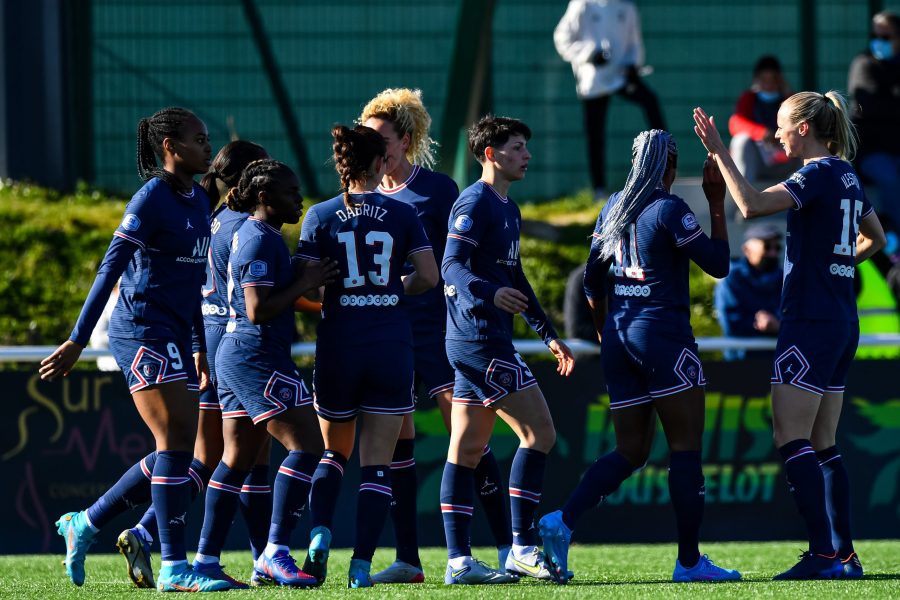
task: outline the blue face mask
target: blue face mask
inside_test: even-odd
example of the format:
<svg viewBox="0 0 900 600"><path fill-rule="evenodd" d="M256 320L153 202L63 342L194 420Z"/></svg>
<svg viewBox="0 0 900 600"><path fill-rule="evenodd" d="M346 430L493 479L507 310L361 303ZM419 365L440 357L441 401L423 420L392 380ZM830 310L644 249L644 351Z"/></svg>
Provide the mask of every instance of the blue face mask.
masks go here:
<svg viewBox="0 0 900 600"><path fill-rule="evenodd" d="M773 103L781 99L781 94L777 91L763 91L761 90L756 92L757 96L762 102L767 103Z"/></svg>
<svg viewBox="0 0 900 600"><path fill-rule="evenodd" d="M870 40L870 49L873 56L879 60L888 60L894 57L894 52L891 40L876 39Z"/></svg>

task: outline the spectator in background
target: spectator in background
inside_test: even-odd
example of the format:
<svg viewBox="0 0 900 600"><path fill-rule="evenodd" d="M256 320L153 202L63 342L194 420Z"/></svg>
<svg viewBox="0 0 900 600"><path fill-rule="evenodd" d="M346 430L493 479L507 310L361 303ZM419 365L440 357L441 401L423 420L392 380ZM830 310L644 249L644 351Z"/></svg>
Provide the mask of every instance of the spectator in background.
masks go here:
<svg viewBox="0 0 900 600"><path fill-rule="evenodd" d="M584 124L587 140L588 160L595 201L606 199L605 149L606 139L606 118L610 97L615 94L640 105L645 113L650 129L666 130L665 124L656 95L641 81L639 71L644 61L644 52L637 10L632 3L619 0L571 0L564 15L554 30L554 41L557 51L564 60L570 63L576 78L576 91L583 104Z"/></svg>
<svg viewBox="0 0 900 600"><path fill-rule="evenodd" d="M890 12L880 12L873 17L871 40L867 51L857 56L851 64L848 83L848 92L851 98L851 117L856 126L860 139L856 162L861 175L875 184L878 191L878 198L875 204L880 213L886 213L894 223L900 223L900 129L900 15Z"/></svg>
<svg viewBox="0 0 900 600"><path fill-rule="evenodd" d="M800 161L788 159L781 145L775 138L777 112L783 100L791 94L783 77L781 65L776 56L766 55L759 58L754 67L752 86L739 97L735 111L729 119L729 132L733 136L729 150L738 168L747 180L753 183L759 181L781 181L801 166Z"/></svg>
<svg viewBox="0 0 900 600"><path fill-rule="evenodd" d="M783 279L783 270L778 263L782 247L782 235L779 229L771 224L758 224L750 227L746 230L742 247L743 257L732 262L728 276L717 284L714 294L715 305L724 336L737 337L777 336L781 323L780 303ZM725 360L738 360L759 354L736 349L724 351Z"/></svg>

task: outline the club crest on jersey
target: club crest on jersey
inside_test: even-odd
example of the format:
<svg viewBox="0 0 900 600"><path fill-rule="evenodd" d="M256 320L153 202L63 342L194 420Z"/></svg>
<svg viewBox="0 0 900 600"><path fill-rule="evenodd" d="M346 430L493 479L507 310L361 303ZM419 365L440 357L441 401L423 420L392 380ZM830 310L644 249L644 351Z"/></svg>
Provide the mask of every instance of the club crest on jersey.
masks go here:
<svg viewBox="0 0 900 600"><path fill-rule="evenodd" d="M259 260L255 260L250 263L249 268L249 272L251 276L258 277L265 276L267 272L267 263L263 261Z"/></svg>
<svg viewBox="0 0 900 600"><path fill-rule="evenodd" d="M685 230L691 231L697 228L698 226L694 213L686 213L682 219L682 224Z"/></svg>
<svg viewBox="0 0 900 600"><path fill-rule="evenodd" d="M141 224L141 220L134 214L130 213L125 215L121 224L122 228L128 231L135 231L139 228Z"/></svg>
<svg viewBox="0 0 900 600"><path fill-rule="evenodd" d="M456 230L464 233L469 231L473 225L473 220L467 215L459 215L454 223L454 227Z"/></svg>

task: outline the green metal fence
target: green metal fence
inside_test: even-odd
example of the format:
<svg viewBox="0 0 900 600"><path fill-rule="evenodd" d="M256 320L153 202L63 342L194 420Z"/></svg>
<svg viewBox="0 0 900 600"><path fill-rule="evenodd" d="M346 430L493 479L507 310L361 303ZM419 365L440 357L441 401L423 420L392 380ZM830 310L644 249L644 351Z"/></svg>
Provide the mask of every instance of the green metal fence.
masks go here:
<svg viewBox="0 0 900 600"><path fill-rule="evenodd" d="M94 0L90 3L92 61L89 78L93 136L86 148L92 155L94 183L127 192L138 185L134 163L134 129L138 119L165 105L181 104L195 109L207 123L215 143L223 143L235 135L262 143L277 157L297 165L304 151L320 195L330 195L338 185L330 163L330 125L355 119L365 101L386 86L421 87L437 128L447 107L469 99L446 95L457 27L463 27L459 40L477 42L473 23L457 23L462 0L332 0L326 3L290 0ZM857 0L683 0L642 0L637 3L641 16L647 60L655 69L646 81L660 97L669 126L681 144L681 175L698 174L704 153L692 133L691 107L702 104L725 124L739 93L749 84L750 70L758 55L771 52L781 57L791 86L844 89L850 59L866 45L871 10L900 7L900 3ZM517 187L516 197L538 199L565 194L588 186L580 108L570 67L558 58L551 35L567 4L564 0L497 0L494 12L491 82L494 111L523 118L534 130L532 167L525 182ZM611 188L621 183L627 170L631 140L645 125L639 109L614 98L609 115L609 167ZM268 64L257 33L272 50ZM261 17L256 31L248 6Z"/></svg>

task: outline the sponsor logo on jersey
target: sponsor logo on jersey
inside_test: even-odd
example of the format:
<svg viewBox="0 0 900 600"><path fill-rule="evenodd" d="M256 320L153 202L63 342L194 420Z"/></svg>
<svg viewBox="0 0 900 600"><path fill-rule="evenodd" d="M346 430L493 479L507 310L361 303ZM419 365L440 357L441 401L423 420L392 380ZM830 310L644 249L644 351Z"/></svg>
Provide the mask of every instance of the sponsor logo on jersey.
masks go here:
<svg viewBox="0 0 900 600"><path fill-rule="evenodd" d="M454 227L457 231L462 232L467 232L472 229L473 224L473 220L469 216L464 214L458 216L454 223Z"/></svg>
<svg viewBox="0 0 900 600"><path fill-rule="evenodd" d="M444 287L444 294L447 296L452 297L456 295L457 291L455 285L449 285L445 284Z"/></svg>
<svg viewBox="0 0 900 600"><path fill-rule="evenodd" d="M156 373L156 365L149 364L145 364L142 368L143 374L147 377L153 377Z"/></svg>
<svg viewBox="0 0 900 600"><path fill-rule="evenodd" d="M135 231L139 228L141 224L141 220L135 214L129 213L124 216L121 226L124 229L128 231Z"/></svg>
<svg viewBox="0 0 900 600"><path fill-rule="evenodd" d="M830 273L834 275L851 278L855 277L855 267L851 266L843 265L839 265L835 263L832 263L829 268Z"/></svg>
<svg viewBox="0 0 900 600"><path fill-rule="evenodd" d="M618 284L614 286L614 293L619 296L634 297L649 297L651 293L650 285L626 285Z"/></svg>
<svg viewBox="0 0 900 600"><path fill-rule="evenodd" d="M204 316L227 316L228 312L227 307L213 304L204 303L201 308L201 311Z"/></svg>
<svg viewBox="0 0 900 600"><path fill-rule="evenodd" d="M694 213L686 213L682 219L682 224L685 230L691 231L697 228L698 226Z"/></svg>
<svg viewBox="0 0 900 600"><path fill-rule="evenodd" d="M210 236L206 236L197 239L191 257L180 257L176 258L176 262L195 263L206 263L208 256L210 241Z"/></svg>
<svg viewBox="0 0 900 600"><path fill-rule="evenodd" d="M249 272L251 276L257 277L261 277L266 275L267 271L267 262L260 260L255 260L250 263L249 268Z"/></svg>
<svg viewBox="0 0 900 600"><path fill-rule="evenodd" d="M796 183L801 189L805 189L805 177L798 172L793 173L787 181L792 181Z"/></svg>
<svg viewBox="0 0 900 600"><path fill-rule="evenodd" d="M389 295L371 295L342 295L339 300L341 306L357 306L361 307L368 306L396 306L399 302L399 296L395 294Z"/></svg>
<svg viewBox="0 0 900 600"><path fill-rule="evenodd" d="M194 229L191 223L189 218L187 218L186 221L186 230Z"/></svg>

